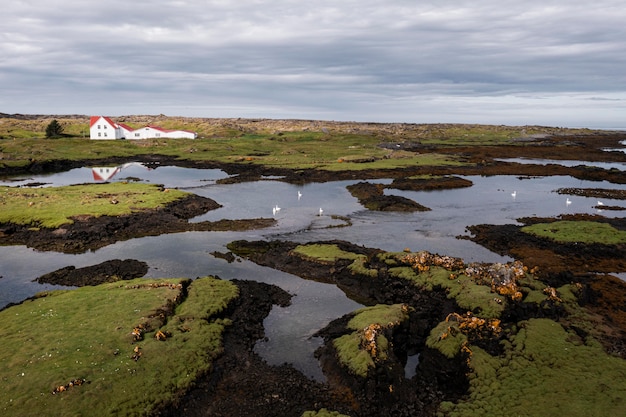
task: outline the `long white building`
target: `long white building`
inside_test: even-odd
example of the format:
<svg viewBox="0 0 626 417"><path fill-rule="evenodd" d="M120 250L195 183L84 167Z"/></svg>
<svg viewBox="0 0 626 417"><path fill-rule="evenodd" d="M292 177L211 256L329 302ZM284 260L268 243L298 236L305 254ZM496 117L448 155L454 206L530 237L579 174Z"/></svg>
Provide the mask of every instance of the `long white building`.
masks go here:
<svg viewBox="0 0 626 417"><path fill-rule="evenodd" d="M197 138L197 133L184 130L171 130L153 126L146 126L138 129L134 129L129 126L122 123L115 123L111 118L103 116L92 116L90 120L90 139L95 140L104 140L127 139L133 140L153 138L182 138L193 139Z"/></svg>

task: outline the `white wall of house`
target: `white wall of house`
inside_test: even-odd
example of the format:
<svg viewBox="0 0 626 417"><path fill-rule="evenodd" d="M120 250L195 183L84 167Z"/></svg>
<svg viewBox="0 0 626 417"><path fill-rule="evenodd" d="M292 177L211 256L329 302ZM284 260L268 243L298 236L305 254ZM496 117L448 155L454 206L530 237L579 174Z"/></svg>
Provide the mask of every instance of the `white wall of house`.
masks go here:
<svg viewBox="0 0 626 417"><path fill-rule="evenodd" d="M185 131L179 130L169 130L163 129L156 127L149 126L137 129L127 134L126 139L137 139L160 138L182 138L195 139L198 135L194 132Z"/></svg>
<svg viewBox="0 0 626 417"><path fill-rule="evenodd" d="M101 116L97 118L92 117L90 124L90 139L99 140L112 140L125 138L120 128L113 122L109 119Z"/></svg>
<svg viewBox="0 0 626 417"><path fill-rule="evenodd" d="M99 140L127 139L134 140L153 138L180 138L195 139L198 133L182 130L170 130L152 126L148 126L133 130L132 128L122 123L120 124L113 122L110 118L101 116L92 116L90 122L90 139Z"/></svg>

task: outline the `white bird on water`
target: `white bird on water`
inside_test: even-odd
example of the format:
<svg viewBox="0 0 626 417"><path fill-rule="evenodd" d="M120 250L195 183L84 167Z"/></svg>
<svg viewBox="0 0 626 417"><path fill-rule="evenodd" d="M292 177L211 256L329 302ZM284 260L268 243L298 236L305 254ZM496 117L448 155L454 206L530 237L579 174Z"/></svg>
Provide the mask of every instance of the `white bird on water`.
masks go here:
<svg viewBox="0 0 626 417"><path fill-rule="evenodd" d="M319 214L317 215L322 216L323 212L323 210L321 207L319 210Z"/></svg>
<svg viewBox="0 0 626 417"><path fill-rule="evenodd" d="M598 200L597 203L598 206L603 206L604 204L604 203Z"/></svg>
<svg viewBox="0 0 626 417"><path fill-rule="evenodd" d="M566 200L566 205L569 206L572 202L568 197Z"/></svg>
<svg viewBox="0 0 626 417"><path fill-rule="evenodd" d="M299 189L297 193L298 199L299 200L300 200L302 196L301 190L300 192Z"/></svg>
<svg viewBox="0 0 626 417"><path fill-rule="evenodd" d="M275 205L272 210L273 212L274 217L281 209L278 205Z"/></svg>
<svg viewBox="0 0 626 417"><path fill-rule="evenodd" d="M516 197L517 192L515 191L511 193L511 195L513 198L514 200Z"/></svg>

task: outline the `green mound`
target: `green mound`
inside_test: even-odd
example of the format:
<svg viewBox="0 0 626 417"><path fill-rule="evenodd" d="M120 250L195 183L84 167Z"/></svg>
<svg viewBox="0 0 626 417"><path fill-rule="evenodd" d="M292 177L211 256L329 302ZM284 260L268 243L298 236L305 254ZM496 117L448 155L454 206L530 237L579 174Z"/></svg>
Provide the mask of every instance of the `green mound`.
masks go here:
<svg viewBox="0 0 626 417"><path fill-rule="evenodd" d="M238 288L230 282L207 277L193 281L177 279L155 280L139 279L71 290L50 292L0 312L0 332L3 336L0 360L3 364L0 372L3 388L0 392L0 409L3 415L42 416L92 415L95 409L101 415L148 415L161 405L173 400L201 374L210 370L212 361L222 350L221 337L228 320L218 317L230 300L238 296Z"/></svg>
<svg viewBox="0 0 626 417"><path fill-rule="evenodd" d="M117 182L115 183L75 185L70 186L39 188L19 188L0 186L0 223L11 223L36 227L55 228L65 224L73 223L73 217L82 216L98 217L103 215L114 216L124 215L143 210L158 208L189 194L183 191L166 189L150 184Z"/></svg>

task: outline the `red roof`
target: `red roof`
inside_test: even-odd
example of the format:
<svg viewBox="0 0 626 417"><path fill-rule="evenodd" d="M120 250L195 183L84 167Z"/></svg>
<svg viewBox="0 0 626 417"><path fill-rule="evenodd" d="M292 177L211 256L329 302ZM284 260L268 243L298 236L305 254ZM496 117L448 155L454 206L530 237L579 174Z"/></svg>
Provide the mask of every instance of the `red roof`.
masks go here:
<svg viewBox="0 0 626 417"><path fill-rule="evenodd" d="M109 117L103 116L91 116L90 121L90 128L101 118L102 118L113 127L116 127L116 125Z"/></svg>

